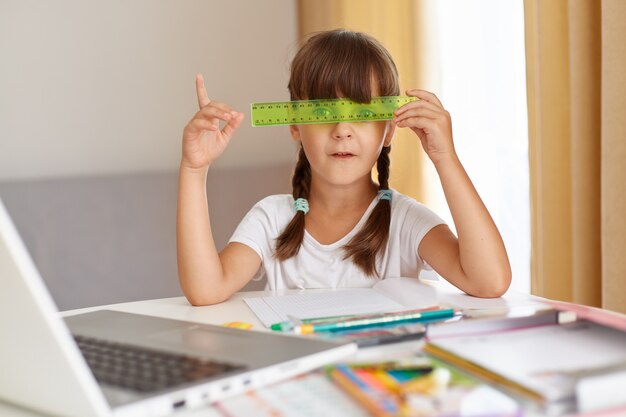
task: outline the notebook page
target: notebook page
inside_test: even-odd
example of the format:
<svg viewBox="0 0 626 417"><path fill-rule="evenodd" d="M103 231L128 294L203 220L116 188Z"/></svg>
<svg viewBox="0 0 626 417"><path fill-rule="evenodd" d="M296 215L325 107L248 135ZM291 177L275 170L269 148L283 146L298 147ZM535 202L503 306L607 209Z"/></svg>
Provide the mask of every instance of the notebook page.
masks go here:
<svg viewBox="0 0 626 417"><path fill-rule="evenodd" d="M322 374L312 373L301 376L264 388L217 403L215 407L224 413L220 416L239 417L257 416L262 417L342 417L346 416L359 417L369 417L369 413L359 406L337 386Z"/></svg>
<svg viewBox="0 0 626 417"><path fill-rule="evenodd" d="M376 283L373 287L374 290L385 295L390 298L402 304L408 309L416 309L437 306L439 302L437 290L431 285L422 283L420 280L413 278L386 278Z"/></svg>
<svg viewBox="0 0 626 417"><path fill-rule="evenodd" d="M362 314L406 310L405 306L370 288L363 288L315 293L306 293L281 296L253 298L244 298L244 300L265 326L269 328L272 324L290 320L288 315L302 319L309 318L355 314Z"/></svg>

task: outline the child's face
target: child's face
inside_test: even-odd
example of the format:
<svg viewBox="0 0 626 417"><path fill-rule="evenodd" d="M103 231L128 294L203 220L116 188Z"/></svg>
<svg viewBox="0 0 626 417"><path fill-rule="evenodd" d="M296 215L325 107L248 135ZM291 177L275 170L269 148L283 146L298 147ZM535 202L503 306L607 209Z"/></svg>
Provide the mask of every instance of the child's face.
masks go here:
<svg viewBox="0 0 626 417"><path fill-rule="evenodd" d="M317 179L332 185L348 185L363 180L371 181L371 171L377 160L383 146L390 146L395 127L389 121L375 121L373 122L347 122L319 124L291 125L290 129L294 140L301 143L311 166L312 173Z"/></svg>

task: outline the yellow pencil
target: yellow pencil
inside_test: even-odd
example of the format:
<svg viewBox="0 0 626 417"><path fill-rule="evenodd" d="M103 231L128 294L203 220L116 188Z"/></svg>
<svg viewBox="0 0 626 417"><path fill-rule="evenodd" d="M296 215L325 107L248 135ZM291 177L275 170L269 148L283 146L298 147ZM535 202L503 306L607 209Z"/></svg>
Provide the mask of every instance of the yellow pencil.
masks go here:
<svg viewBox="0 0 626 417"><path fill-rule="evenodd" d="M378 370L371 372L373 375L386 389L395 394L400 394L400 389L399 384L396 379L389 375L386 371L382 370Z"/></svg>

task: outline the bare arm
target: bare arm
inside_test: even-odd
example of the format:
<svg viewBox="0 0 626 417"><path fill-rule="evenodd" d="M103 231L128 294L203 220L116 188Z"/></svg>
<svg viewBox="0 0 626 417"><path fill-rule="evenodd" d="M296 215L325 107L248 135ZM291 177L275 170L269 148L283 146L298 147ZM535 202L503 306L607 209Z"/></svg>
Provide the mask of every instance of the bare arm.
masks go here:
<svg viewBox="0 0 626 417"><path fill-rule="evenodd" d="M256 252L243 244L231 243L219 254L215 245L212 232L206 192L206 172L193 171L181 166L179 174L179 188L176 227L178 269L180 285L189 302L194 305L205 305L218 303L225 300L247 283L259 268L261 262Z"/></svg>
<svg viewBox="0 0 626 417"><path fill-rule="evenodd" d="M454 285L471 295L483 297L499 297L508 289L511 279L511 273L506 249L496 226L462 166L457 159L438 163L437 169L458 235L458 240L447 226L436 227L425 236L419 247L420 254L433 268Z"/></svg>
<svg viewBox="0 0 626 417"><path fill-rule="evenodd" d="M420 244L419 255L447 280L468 294L483 297L498 297L508 289L511 281L511 269L504 244L496 226L458 158L453 146L450 116L433 94L419 90L409 90L408 94L418 97L422 100L408 104L397 112L396 124L400 127L409 127L417 133L425 150L437 170L458 234L458 240L447 226L439 226L432 229L424 238Z"/></svg>
<svg viewBox="0 0 626 417"><path fill-rule="evenodd" d="M230 244L219 254L213 239L206 192L206 181L210 165L221 155L243 118L243 114L234 111L226 104L209 101L202 78L199 74L196 79L196 87L200 109L183 130L183 152L179 172L179 188L176 223L176 234L179 280L183 292L192 305L214 304L223 301L243 286L254 274L260 266L260 258L253 250L242 244ZM226 124L220 130L220 121Z"/></svg>

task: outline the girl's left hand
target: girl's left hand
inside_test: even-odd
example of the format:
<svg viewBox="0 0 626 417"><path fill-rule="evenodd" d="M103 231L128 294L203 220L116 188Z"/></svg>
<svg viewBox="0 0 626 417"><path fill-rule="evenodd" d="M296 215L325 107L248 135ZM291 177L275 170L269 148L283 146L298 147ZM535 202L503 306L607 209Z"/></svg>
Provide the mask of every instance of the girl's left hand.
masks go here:
<svg viewBox="0 0 626 417"><path fill-rule="evenodd" d="M420 140L424 150L435 165L441 160L455 155L455 151L452 136L451 115L446 111L440 101L434 94L424 90L414 89L406 91L407 95L421 99L406 104L395 111L393 122L400 128L408 127L416 133Z"/></svg>

